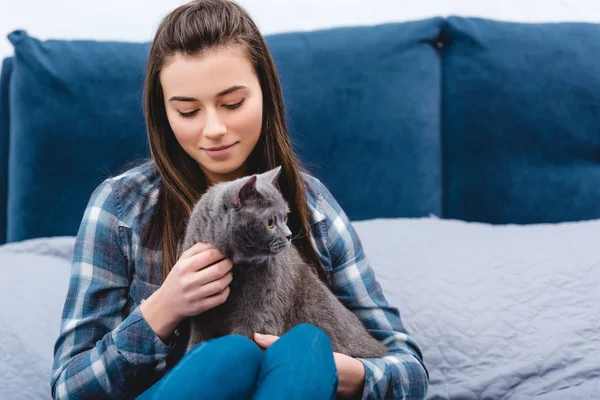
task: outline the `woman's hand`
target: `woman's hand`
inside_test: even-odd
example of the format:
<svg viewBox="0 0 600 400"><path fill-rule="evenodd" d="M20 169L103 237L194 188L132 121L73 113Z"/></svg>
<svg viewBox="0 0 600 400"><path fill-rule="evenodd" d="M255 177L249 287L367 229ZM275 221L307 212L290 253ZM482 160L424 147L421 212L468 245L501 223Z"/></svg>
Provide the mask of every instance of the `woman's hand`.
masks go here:
<svg viewBox="0 0 600 400"><path fill-rule="evenodd" d="M232 280L232 262L217 250L205 243L198 243L185 251L172 269L159 289L146 300L140 307L142 314L155 333L164 341L170 336L179 322L186 317L193 316L222 304L227 300L229 293L229 285Z"/></svg>
<svg viewBox="0 0 600 400"><path fill-rule="evenodd" d="M337 394L340 398L347 399L360 398L363 392L365 375L364 365L358 360L343 354L334 352L333 354L338 376L338 385ZM265 349L271 346L280 337L272 335L255 334L255 342L261 347Z"/></svg>

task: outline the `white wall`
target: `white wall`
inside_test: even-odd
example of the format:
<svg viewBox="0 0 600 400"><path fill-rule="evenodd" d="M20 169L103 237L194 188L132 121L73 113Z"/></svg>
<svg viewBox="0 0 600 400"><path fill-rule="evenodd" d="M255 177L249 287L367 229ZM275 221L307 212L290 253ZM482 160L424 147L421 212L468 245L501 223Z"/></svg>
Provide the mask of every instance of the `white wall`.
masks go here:
<svg viewBox="0 0 600 400"><path fill-rule="evenodd" d="M433 16L460 15L519 21L581 21L600 22L600 0L238 0L254 18L264 34L287 31L313 29L344 25L359 25L416 19ZM160 19L173 8L185 2L181 0L105 0L101 1L79 0L28 0L24 1L0 0L0 59L12 53L12 48L5 35L15 29L25 29L32 35L43 39L58 38L110 39L134 41L149 41Z"/></svg>

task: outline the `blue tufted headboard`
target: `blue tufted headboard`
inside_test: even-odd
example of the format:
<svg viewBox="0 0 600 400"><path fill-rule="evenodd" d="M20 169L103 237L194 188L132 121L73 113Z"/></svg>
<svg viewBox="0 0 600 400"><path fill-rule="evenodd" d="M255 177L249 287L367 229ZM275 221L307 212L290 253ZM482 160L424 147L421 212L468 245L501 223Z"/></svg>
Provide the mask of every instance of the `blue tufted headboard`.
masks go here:
<svg viewBox="0 0 600 400"><path fill-rule="evenodd" d="M6 242L8 186L8 180L9 128L9 108L8 104L9 94L9 83L12 70L12 56L3 60L2 67L0 71L0 244Z"/></svg>
<svg viewBox="0 0 600 400"><path fill-rule="evenodd" d="M280 73L292 139L302 160L311 172L327 184L352 219L435 216L496 223L536 223L600 218L600 40L600 24L524 24L454 17L366 27L355 27L272 35L266 38ZM142 107L142 89L149 44L87 41L39 41L20 30L8 35L15 48L15 57L4 60L0 82L0 243L44 236L74 235L90 193L101 180L148 156Z"/></svg>

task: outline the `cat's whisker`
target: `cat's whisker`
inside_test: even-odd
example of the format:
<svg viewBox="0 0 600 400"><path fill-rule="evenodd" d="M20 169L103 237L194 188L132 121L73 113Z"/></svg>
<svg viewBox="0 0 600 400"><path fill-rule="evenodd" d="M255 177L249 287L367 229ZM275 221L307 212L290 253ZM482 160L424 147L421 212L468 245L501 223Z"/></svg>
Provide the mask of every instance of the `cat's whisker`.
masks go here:
<svg viewBox="0 0 600 400"><path fill-rule="evenodd" d="M293 240L301 236L301 234L302 236L304 232L302 231L300 231L300 232L296 234L296 235L292 237L292 241Z"/></svg>
<svg viewBox="0 0 600 400"><path fill-rule="evenodd" d="M299 232L296 236L292 237L292 240L298 239L299 238L303 238L307 236L303 233L305 232Z"/></svg>

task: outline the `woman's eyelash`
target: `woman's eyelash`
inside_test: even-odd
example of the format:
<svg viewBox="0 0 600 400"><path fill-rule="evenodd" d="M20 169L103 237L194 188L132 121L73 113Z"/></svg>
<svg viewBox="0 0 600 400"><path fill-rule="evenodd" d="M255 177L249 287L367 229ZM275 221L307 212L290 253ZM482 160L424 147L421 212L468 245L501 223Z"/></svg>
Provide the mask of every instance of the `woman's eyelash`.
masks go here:
<svg viewBox="0 0 600 400"><path fill-rule="evenodd" d="M179 112L179 115L184 118L190 118L194 116L198 111L199 110L194 110L194 111L183 113L184 112Z"/></svg>
<svg viewBox="0 0 600 400"><path fill-rule="evenodd" d="M238 108L241 107L245 100L246 99L243 99L237 103L234 104L222 105L226 108L230 110L233 110Z"/></svg>
<svg viewBox="0 0 600 400"><path fill-rule="evenodd" d="M234 104L222 105L226 108L230 110L234 110L242 106L245 100L246 99L244 99L239 102ZM179 115L184 118L190 118L197 114L198 110L194 110L194 111L183 113L185 112L179 112Z"/></svg>

